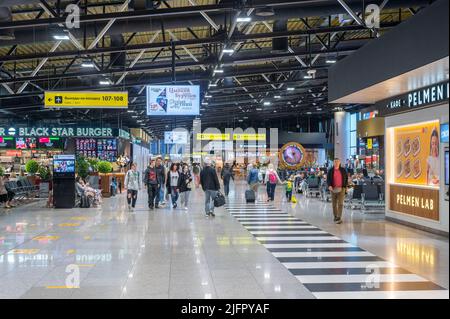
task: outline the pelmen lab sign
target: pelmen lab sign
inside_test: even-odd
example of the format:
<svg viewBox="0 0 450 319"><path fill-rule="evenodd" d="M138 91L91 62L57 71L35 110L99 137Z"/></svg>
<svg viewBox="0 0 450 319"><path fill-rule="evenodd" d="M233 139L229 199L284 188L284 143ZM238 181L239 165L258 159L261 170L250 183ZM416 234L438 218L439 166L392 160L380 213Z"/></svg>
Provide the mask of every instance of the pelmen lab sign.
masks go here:
<svg viewBox="0 0 450 319"><path fill-rule="evenodd" d="M0 127L0 136L7 136L30 137L114 137L114 130L111 128L99 128L71 127L21 127L17 128L13 127L7 128Z"/></svg>
<svg viewBox="0 0 450 319"><path fill-rule="evenodd" d="M426 188L417 188L408 186L396 185L390 184L390 199L389 208L394 211L429 219L439 221L439 190Z"/></svg>
<svg viewBox="0 0 450 319"><path fill-rule="evenodd" d="M378 110L379 110L380 116L384 116L396 114L435 105L441 103L443 103L449 100L449 82L444 82L413 91L406 94L378 102L376 105Z"/></svg>
<svg viewBox="0 0 450 319"><path fill-rule="evenodd" d="M67 92L45 91L45 108L104 108L117 109L128 108L128 92L89 92L85 91L77 92Z"/></svg>

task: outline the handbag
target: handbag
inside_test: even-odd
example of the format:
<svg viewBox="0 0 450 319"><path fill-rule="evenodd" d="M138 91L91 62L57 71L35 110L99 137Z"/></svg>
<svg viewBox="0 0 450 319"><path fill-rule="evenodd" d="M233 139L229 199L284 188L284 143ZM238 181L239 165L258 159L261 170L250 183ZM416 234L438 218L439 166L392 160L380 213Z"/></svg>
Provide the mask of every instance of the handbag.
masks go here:
<svg viewBox="0 0 450 319"><path fill-rule="evenodd" d="M215 197L214 200L214 206L216 207L220 207L224 206L226 202L225 199L224 195L219 191Z"/></svg>

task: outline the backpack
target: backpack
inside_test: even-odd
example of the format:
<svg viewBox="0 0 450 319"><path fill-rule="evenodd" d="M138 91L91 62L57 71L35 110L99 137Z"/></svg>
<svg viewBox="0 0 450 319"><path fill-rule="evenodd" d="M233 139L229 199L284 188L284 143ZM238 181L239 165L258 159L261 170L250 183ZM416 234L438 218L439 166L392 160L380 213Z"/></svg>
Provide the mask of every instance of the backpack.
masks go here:
<svg viewBox="0 0 450 319"><path fill-rule="evenodd" d="M269 182L272 184L276 184L277 182L277 178L275 173L271 172L269 174Z"/></svg>

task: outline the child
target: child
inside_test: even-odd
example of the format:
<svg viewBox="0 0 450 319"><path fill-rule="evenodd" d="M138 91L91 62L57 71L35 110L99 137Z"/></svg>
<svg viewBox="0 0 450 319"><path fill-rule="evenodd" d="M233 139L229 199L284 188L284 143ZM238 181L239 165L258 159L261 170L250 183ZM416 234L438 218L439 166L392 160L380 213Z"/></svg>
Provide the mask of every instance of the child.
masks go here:
<svg viewBox="0 0 450 319"><path fill-rule="evenodd" d="M292 176L285 182L286 197L288 202L291 202L292 198L293 184L293 180L294 180Z"/></svg>

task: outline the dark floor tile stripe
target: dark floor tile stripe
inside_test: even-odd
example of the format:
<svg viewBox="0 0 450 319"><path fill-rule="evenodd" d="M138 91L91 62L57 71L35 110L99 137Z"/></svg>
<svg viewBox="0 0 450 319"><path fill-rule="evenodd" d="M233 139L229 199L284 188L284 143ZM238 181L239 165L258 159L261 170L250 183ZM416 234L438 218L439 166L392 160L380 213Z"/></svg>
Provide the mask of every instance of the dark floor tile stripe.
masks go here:
<svg viewBox="0 0 450 319"><path fill-rule="evenodd" d="M365 268L307 268L305 269L288 269L292 274L297 276L318 275L368 275L373 271L369 271ZM411 274L411 272L401 268L380 267L377 270L379 274Z"/></svg>
<svg viewBox="0 0 450 319"><path fill-rule="evenodd" d="M349 252L364 251L364 250L358 247L337 247L317 248L314 247L310 248L269 248L268 250L271 252Z"/></svg>
<svg viewBox="0 0 450 319"><path fill-rule="evenodd" d="M327 233L302 233L298 232L300 233L290 234L252 234L253 236L258 237L281 237L279 238L288 237L335 237L334 235Z"/></svg>
<svg viewBox="0 0 450 319"><path fill-rule="evenodd" d="M320 243L322 244L327 243L331 244L336 243L347 243L346 241L342 240L301 240L299 236L299 240L289 240L285 241L281 240L258 240L260 243L265 244L309 244ZM265 237L272 237L272 235L265 235ZM264 235L259 235L255 237L261 237ZM294 238L297 235L293 235Z"/></svg>
<svg viewBox="0 0 450 319"><path fill-rule="evenodd" d="M365 282L357 283L320 283L304 284L305 287L312 292L329 292L346 291L344 292L353 291L403 291L426 290L446 290L438 285L428 281L429 282L383 282L379 283L379 287L375 287L367 288Z"/></svg>
<svg viewBox="0 0 450 319"><path fill-rule="evenodd" d="M276 258L281 262L283 263L300 262L348 262L355 261L353 262L362 261L386 261L382 258L377 256L337 256L335 257L280 257Z"/></svg>

